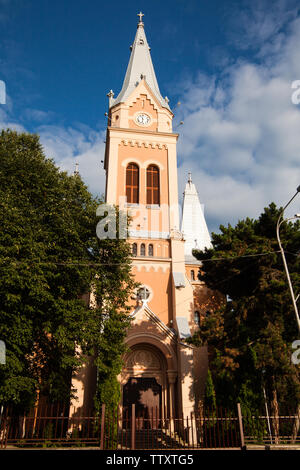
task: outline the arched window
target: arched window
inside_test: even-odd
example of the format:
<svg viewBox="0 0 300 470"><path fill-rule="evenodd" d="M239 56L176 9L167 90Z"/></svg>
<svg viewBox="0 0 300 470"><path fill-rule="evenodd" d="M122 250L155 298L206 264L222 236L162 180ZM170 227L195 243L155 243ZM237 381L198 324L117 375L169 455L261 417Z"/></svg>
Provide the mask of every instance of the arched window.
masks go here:
<svg viewBox="0 0 300 470"><path fill-rule="evenodd" d="M126 189L127 203L139 203L139 168L136 164L132 163L131 163L127 166L126 171Z"/></svg>
<svg viewBox="0 0 300 470"><path fill-rule="evenodd" d="M145 245L146 244L142 243L140 249L140 254L141 256L145 256L146 252L145 251Z"/></svg>
<svg viewBox="0 0 300 470"><path fill-rule="evenodd" d="M137 256L137 245L138 244L134 243L132 245L132 254L133 256Z"/></svg>
<svg viewBox="0 0 300 470"><path fill-rule="evenodd" d="M194 320L195 324L199 326L200 324L200 315L199 311L195 311L194 314Z"/></svg>
<svg viewBox="0 0 300 470"><path fill-rule="evenodd" d="M158 167L154 165L150 165L147 169L147 204L152 205L156 204L157 205L161 204L160 203L160 190L159 185L160 187L159 176L159 171Z"/></svg>
<svg viewBox="0 0 300 470"><path fill-rule="evenodd" d="M194 281L195 279L195 274L194 270L191 270L191 280Z"/></svg>
<svg viewBox="0 0 300 470"><path fill-rule="evenodd" d="M149 244L148 249L148 256L153 256L153 244Z"/></svg>

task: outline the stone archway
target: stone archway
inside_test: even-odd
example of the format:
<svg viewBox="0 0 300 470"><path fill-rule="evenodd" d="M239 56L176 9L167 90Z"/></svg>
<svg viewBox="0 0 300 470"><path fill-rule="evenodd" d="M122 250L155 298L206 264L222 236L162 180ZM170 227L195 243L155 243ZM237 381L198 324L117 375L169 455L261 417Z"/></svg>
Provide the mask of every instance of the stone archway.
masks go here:
<svg viewBox="0 0 300 470"><path fill-rule="evenodd" d="M137 344L132 349L124 358L125 367L123 369L121 382L123 386L123 399L122 397L123 413L129 421L130 415L131 405L135 403L136 415L140 420L142 428L147 427L158 427L158 421L166 414L167 398L166 400L167 386L166 362L160 351L156 348L147 344Z"/></svg>

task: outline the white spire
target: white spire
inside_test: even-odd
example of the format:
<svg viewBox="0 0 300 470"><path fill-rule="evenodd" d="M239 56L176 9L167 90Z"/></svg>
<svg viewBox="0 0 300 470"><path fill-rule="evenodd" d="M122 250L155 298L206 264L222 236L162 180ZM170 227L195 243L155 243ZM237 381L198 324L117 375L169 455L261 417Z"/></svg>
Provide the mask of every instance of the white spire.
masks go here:
<svg viewBox="0 0 300 470"><path fill-rule="evenodd" d="M79 164L77 161L75 164L75 169L73 175L74 173L74 177L75 176L79 175Z"/></svg>
<svg viewBox="0 0 300 470"><path fill-rule="evenodd" d="M143 13L139 13L138 15L140 19L137 28L135 39L133 45L131 46L132 50L122 88L118 96L114 100L111 96L109 105L110 107L120 102L124 102L142 79L145 79L148 85L161 105L169 109L168 101L161 96L156 77L151 58L149 45L148 45L144 29L144 24L142 20Z"/></svg>
<svg viewBox="0 0 300 470"><path fill-rule="evenodd" d="M183 201L182 222L181 230L184 234L185 238L185 256L187 261L191 261L196 259L192 255L192 249L198 249L202 250L205 248L210 248L212 247L210 235L207 226L202 208L200 202L197 190L195 186L192 182L192 176L189 172L188 181L185 188Z"/></svg>

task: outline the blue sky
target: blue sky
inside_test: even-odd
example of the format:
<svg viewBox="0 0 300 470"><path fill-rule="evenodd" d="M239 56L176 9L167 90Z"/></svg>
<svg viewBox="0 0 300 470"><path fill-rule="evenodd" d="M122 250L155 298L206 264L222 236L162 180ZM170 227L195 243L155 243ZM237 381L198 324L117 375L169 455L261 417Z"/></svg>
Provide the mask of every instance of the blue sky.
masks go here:
<svg viewBox="0 0 300 470"><path fill-rule="evenodd" d="M216 230L220 224L235 223L246 216L255 217L273 200L280 205L287 201L300 183L300 105L291 103L292 83L300 78L300 7L295 0L262 0L226 1L216 0L116 1L112 3L93 0L0 0L0 79L6 82L7 103L0 105L0 127L9 127L39 133L47 156L52 157L62 168L73 172L76 160L83 178L95 194L104 191L104 172L100 163L103 158L107 104L107 93L111 88L117 93L121 87L130 54L129 47L134 38L139 10L143 11L145 28L161 93L168 96L173 109L179 100L182 104L175 109L175 128L181 119L185 123L176 129L181 133L178 146L179 190L181 195L189 169L197 186L210 230ZM292 210L299 213L300 200Z"/></svg>

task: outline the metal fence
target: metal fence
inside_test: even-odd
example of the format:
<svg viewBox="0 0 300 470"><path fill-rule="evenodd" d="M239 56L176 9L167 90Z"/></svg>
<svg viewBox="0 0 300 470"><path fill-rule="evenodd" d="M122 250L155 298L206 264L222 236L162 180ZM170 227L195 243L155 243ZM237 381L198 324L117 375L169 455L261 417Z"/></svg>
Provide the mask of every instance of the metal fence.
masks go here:
<svg viewBox="0 0 300 470"><path fill-rule="evenodd" d="M150 409L146 414L142 413L137 413L133 404L131 410L128 410L122 418L117 414L113 420L107 416L104 418L103 425L104 430L100 444L102 449L138 449L142 450L153 449L183 449L240 447L240 438L238 417L219 409L214 411L208 410L197 416L193 413L189 416L176 418L165 418L161 416L158 409Z"/></svg>
<svg viewBox="0 0 300 470"><path fill-rule="evenodd" d="M237 448L241 448L248 444L291 444L300 443L299 427L300 417L296 415L289 415L279 417L247 414L242 415L239 403L235 413L229 412L221 408L210 410L206 409L197 415L193 413L189 416L172 418L163 416L158 408L148 409L146 413L135 409L135 404L129 409L113 414L106 412L104 404L99 415L75 415L69 416L69 410L53 409L39 410L35 409L27 415L17 416L12 414L7 411L2 414L0 424L0 447L15 446L19 448L34 447L84 447L91 446L106 450L144 450Z"/></svg>
<svg viewBox="0 0 300 470"><path fill-rule="evenodd" d="M276 416L272 415L267 415L253 414L249 412L249 413L243 415L243 426L244 440L245 444L280 445L300 444L300 415L297 413L287 413Z"/></svg>

